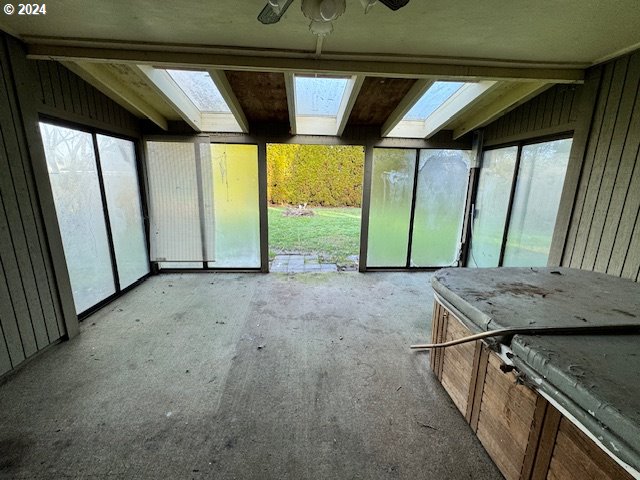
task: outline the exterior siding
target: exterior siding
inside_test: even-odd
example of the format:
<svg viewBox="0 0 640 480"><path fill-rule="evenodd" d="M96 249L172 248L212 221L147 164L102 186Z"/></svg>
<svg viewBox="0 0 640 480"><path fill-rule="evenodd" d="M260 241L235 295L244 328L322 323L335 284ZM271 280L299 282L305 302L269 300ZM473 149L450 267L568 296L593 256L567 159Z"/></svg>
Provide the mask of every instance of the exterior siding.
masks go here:
<svg viewBox="0 0 640 480"><path fill-rule="evenodd" d="M63 320L40 208L17 100L8 49L3 37L0 52L0 173L0 269L0 375L16 367L26 359L62 337L66 332Z"/></svg>
<svg viewBox="0 0 640 480"><path fill-rule="evenodd" d="M640 102L638 98L640 83L640 51L608 63L601 67L601 78L595 101L595 107L584 149L578 186L572 203L563 207L572 209L567 233L561 253L561 265L570 267L597 271L638 281L640 269L640 223L638 218L640 213Z"/></svg>
<svg viewBox="0 0 640 480"><path fill-rule="evenodd" d="M494 121L484 129L484 145L489 146L514 142L526 139L565 132L574 130L578 114L579 99L582 86L576 85L556 85Z"/></svg>

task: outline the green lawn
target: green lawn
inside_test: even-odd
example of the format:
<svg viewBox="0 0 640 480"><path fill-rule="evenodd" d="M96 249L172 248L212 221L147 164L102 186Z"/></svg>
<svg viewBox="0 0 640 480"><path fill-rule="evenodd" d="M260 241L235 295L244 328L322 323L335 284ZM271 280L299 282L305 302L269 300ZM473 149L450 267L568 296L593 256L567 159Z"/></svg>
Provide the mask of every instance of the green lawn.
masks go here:
<svg viewBox="0 0 640 480"><path fill-rule="evenodd" d="M348 260L347 257L359 254L359 241L361 212L359 208L344 207L340 208L307 207L315 212L315 216L297 217L286 217L281 214L286 207L269 207L269 248L271 260L276 254L283 253L314 254L319 256L320 261L326 263L336 263L340 265L352 265L356 262Z"/></svg>

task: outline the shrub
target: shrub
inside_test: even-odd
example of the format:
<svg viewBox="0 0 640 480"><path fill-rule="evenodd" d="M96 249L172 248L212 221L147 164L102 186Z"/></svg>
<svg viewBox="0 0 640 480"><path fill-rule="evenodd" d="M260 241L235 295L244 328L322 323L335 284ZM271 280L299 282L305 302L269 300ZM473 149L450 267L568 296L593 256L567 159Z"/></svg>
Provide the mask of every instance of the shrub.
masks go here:
<svg viewBox="0 0 640 480"><path fill-rule="evenodd" d="M362 185L364 162L364 151L362 147L309 145L272 144L267 147L268 200L273 204L283 204L294 205L307 203L313 206L360 206L362 194Z"/></svg>

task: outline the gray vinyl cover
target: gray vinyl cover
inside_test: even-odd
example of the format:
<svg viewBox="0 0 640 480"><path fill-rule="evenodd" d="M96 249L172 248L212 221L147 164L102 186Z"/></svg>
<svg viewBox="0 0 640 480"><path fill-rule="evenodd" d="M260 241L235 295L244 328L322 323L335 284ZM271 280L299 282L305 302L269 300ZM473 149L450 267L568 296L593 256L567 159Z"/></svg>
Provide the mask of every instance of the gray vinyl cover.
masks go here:
<svg viewBox="0 0 640 480"><path fill-rule="evenodd" d="M509 344L514 355L513 362L532 384L558 402L612 452L635 469L640 471L640 335L516 336ZM502 268L498 269L451 269L438 271L431 280L435 291L479 330L485 331L500 328L538 326L570 326L628 324L640 324L640 284L627 280L598 273L562 268Z"/></svg>

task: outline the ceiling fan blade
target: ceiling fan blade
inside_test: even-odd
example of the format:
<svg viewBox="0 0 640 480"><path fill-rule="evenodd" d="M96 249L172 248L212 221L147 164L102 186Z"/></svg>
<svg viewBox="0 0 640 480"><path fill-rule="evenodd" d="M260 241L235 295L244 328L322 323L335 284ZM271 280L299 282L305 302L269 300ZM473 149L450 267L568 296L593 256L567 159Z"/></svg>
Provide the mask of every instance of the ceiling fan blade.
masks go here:
<svg viewBox="0 0 640 480"><path fill-rule="evenodd" d="M405 6L409 3L410 0L379 0L380 2L390 9L394 11L395 11Z"/></svg>
<svg viewBox="0 0 640 480"><path fill-rule="evenodd" d="M287 0L284 4L279 14L274 11L274 10L268 2L260 13L257 18L261 23L266 24L273 24L278 22L284 14L292 2L294 0Z"/></svg>

